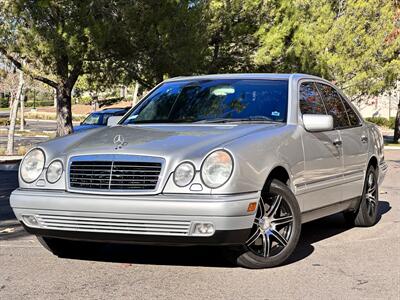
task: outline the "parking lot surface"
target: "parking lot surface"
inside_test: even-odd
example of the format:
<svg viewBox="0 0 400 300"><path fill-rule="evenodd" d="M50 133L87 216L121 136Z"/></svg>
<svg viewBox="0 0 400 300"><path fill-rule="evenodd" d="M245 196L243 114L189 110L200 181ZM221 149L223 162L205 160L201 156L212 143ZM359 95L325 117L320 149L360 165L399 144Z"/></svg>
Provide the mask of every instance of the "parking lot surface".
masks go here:
<svg viewBox="0 0 400 300"><path fill-rule="evenodd" d="M292 258L284 266L263 270L249 270L232 266L224 260L221 249L202 247L164 247L121 245L106 245L93 254L66 259L59 258L46 251L38 242L34 236L26 234L16 220L9 206L9 194L17 186L16 171L0 171L0 299L80 299L84 298L99 299L121 298L140 299L213 299L217 298L234 299L367 299L400 299L400 150L385 152L390 168L380 192L379 210L382 216L377 224L370 228L346 228L342 215L338 214L303 225L301 240Z"/></svg>

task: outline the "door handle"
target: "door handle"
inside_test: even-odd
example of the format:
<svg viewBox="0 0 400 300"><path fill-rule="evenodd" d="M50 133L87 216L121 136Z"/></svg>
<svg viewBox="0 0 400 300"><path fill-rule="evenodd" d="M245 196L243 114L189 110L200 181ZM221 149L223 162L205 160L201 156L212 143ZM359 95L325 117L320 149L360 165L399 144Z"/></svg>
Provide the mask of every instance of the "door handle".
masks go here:
<svg viewBox="0 0 400 300"><path fill-rule="evenodd" d="M337 146L341 146L342 144L342 140L338 139L336 139L333 141L333 145Z"/></svg>
<svg viewBox="0 0 400 300"><path fill-rule="evenodd" d="M368 141L368 137L364 135L362 135L361 138L362 143L367 143Z"/></svg>

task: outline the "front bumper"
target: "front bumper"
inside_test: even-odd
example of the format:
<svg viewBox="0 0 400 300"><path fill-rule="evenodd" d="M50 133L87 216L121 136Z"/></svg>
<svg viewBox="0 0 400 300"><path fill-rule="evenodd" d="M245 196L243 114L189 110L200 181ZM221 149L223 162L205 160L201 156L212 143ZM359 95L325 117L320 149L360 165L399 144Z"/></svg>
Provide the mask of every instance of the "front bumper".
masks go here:
<svg viewBox="0 0 400 300"><path fill-rule="evenodd" d="M248 236L253 223L255 211L251 213L247 212L250 203L257 202L260 196L259 192L231 195L196 195L188 194L180 195L132 196L92 195L50 190L28 190L18 189L11 194L10 203L18 220L22 222L27 231L33 234L44 236L91 241L122 242L160 244L209 244L215 245L238 244L244 243ZM212 234L201 235L195 232L194 227L200 223L212 224L216 231ZM26 216L34 216L37 222L28 224Z"/></svg>

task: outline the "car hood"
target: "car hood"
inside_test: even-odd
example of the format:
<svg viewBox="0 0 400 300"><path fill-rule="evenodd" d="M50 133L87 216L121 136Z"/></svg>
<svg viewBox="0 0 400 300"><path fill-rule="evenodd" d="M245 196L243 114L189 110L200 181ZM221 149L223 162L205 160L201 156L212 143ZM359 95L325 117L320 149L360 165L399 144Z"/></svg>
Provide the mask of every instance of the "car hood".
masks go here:
<svg viewBox="0 0 400 300"><path fill-rule="evenodd" d="M282 124L267 124L262 124L201 124L169 125L171 124L155 125L137 125L106 127L80 132L61 138L50 141L43 145L47 152L54 152L49 156L62 155L69 156L87 154L130 154L167 157L168 156L174 156L174 158L183 158L187 157L194 158L202 156L217 147L221 147L225 144L233 140L260 130L270 130L274 128L285 126Z"/></svg>

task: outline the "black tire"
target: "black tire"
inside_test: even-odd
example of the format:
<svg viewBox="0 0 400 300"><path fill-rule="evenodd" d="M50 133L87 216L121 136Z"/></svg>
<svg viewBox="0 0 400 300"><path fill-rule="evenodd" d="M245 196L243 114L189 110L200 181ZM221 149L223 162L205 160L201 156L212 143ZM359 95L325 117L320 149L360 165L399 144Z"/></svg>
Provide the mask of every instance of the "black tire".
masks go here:
<svg viewBox="0 0 400 300"><path fill-rule="evenodd" d="M350 211L344 212L344 217L347 224L351 226L364 227L369 227L375 225L378 219L378 206L379 200L378 181L378 175L376 170L373 166L369 166L366 175L364 183L363 192L360 201L359 205L355 211ZM371 179L372 177L374 187L371 187Z"/></svg>
<svg viewBox="0 0 400 300"><path fill-rule="evenodd" d="M76 241L56 238L52 238L37 236L38 239L41 245L56 256L65 258L92 255L98 248L99 243L95 243Z"/></svg>
<svg viewBox="0 0 400 300"><path fill-rule="evenodd" d="M298 203L294 195L288 186L278 180L274 179L270 183L260 200L259 207L253 227L249 238L245 245L235 248L231 248L231 261L242 267L254 269L269 268L280 265L286 261L293 252L299 240L301 229L301 215ZM267 216L268 212L272 212L271 221L267 221L269 225L265 225L266 221L264 219L261 226L260 220ZM274 207L279 195L281 199L275 212L280 216L275 219ZM279 220L289 219L292 217L290 223L280 224ZM266 204L263 211L261 200ZM261 247L257 245L256 242L261 243ZM259 237L255 238L258 233ZM262 226L267 226L267 229Z"/></svg>

